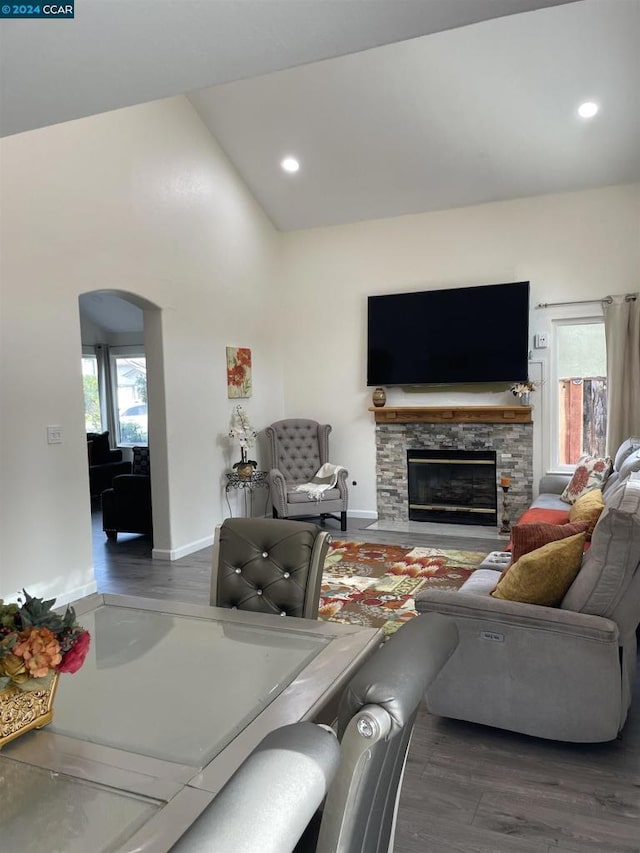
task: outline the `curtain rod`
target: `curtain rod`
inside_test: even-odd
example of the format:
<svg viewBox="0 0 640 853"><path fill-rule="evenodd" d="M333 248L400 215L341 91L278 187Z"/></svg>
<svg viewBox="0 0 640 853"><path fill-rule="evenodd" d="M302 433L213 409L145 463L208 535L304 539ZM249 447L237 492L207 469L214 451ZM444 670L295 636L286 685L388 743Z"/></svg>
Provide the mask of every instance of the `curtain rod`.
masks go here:
<svg viewBox="0 0 640 853"><path fill-rule="evenodd" d="M539 303L534 307L539 308L543 308L561 306L585 304L601 303L610 304L613 302L613 297L608 296L600 299L581 300L547 303ZM626 294L624 297L626 301L636 301L636 296L632 294Z"/></svg>

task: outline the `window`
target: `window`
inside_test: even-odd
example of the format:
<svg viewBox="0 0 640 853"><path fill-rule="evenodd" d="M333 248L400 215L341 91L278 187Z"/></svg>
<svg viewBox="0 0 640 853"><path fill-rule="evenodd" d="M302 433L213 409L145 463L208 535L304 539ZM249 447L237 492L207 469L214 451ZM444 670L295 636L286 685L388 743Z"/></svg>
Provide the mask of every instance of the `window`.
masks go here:
<svg viewBox="0 0 640 853"><path fill-rule="evenodd" d="M146 361L144 351L137 347L126 347L110 348L97 344L94 348L83 348L82 367L86 432L110 431L119 445L146 445L148 440Z"/></svg>
<svg viewBox="0 0 640 853"><path fill-rule="evenodd" d="M98 365L96 356L87 354L82 356L82 369L84 400L85 420L85 428L87 432L102 432L102 422L98 375Z"/></svg>
<svg viewBox="0 0 640 853"><path fill-rule="evenodd" d="M146 359L143 353L130 353L126 355L119 354L120 350L112 349L111 354L112 371L119 444L147 444L148 440Z"/></svg>
<svg viewBox="0 0 640 853"><path fill-rule="evenodd" d="M562 470L574 465L582 453L587 452L596 455L605 455L606 423L606 351L604 325L602 319L555 320L554 399L555 418L554 425L555 468Z"/></svg>

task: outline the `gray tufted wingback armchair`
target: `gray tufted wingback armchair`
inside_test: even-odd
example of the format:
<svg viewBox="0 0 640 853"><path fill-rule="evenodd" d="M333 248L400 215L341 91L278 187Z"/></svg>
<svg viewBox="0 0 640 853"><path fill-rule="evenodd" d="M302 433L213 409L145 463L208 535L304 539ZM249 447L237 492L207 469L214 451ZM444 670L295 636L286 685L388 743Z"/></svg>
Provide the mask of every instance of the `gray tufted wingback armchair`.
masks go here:
<svg viewBox="0 0 640 853"><path fill-rule="evenodd" d="M216 530L213 553L210 605L292 617L317 618L323 569L331 537L314 524L281 519L241 518L228 518Z"/></svg>
<svg viewBox="0 0 640 853"><path fill-rule="evenodd" d="M321 500L311 499L305 492L295 492L296 486L310 482L322 465L334 461L329 458L328 440L332 427L312 420L302 419L286 419L275 422L265 430L270 442L271 452L271 469L269 473L269 485L274 518L313 516L330 517L340 521L342 532L347 530L348 489L347 485L348 471L344 468L339 472L336 487L324 492Z"/></svg>

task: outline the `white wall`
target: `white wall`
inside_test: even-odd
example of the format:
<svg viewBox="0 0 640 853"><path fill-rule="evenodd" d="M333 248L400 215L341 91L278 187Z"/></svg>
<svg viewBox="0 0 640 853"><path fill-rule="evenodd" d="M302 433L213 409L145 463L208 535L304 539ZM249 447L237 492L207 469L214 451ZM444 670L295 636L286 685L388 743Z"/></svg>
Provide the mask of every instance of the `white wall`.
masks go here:
<svg viewBox="0 0 640 853"><path fill-rule="evenodd" d="M145 312L145 345L157 368L149 378L150 411L158 413L151 436L156 550L167 556L177 556L209 542L215 525L228 513L223 494L224 475L239 454L226 437L233 402L226 397L225 345L248 346L253 350L254 397L242 402L257 429L282 416L306 416L333 423L333 460L350 467L352 509L367 515L375 511L374 428L365 376L366 296L373 293L530 279L533 302L594 297L637 289L639 186L616 187L281 235L275 232L185 98L174 98L10 137L1 142L0 411L0 596L13 597L24 584L33 594L58 596L61 602L94 588L82 398L78 294L105 288L137 295L149 307ZM461 389L457 392L389 393L389 403L514 402L507 391ZM46 424L62 425L63 444L46 445ZM548 328L550 312L533 312L531 333ZM535 411L538 434L544 399L542 394ZM260 444L255 457L265 465L267 448ZM545 353L535 369L545 370Z"/></svg>
<svg viewBox="0 0 640 853"><path fill-rule="evenodd" d="M272 291L279 254L279 237L185 98L173 98L10 137L2 141L2 196L0 484L0 596L11 597L25 584L32 594L56 595L61 602L93 588L89 499L80 366L81 345L78 294L97 289L114 289L140 295L158 308L145 323L157 367L150 391L150 409L166 405L166 419L151 436L154 498L155 547L167 556L182 553L210 540L215 525L228 513L223 498L224 473L239 454L226 439L233 402L227 399L225 345L252 347L254 396L243 402L255 425L261 427L283 415L281 338L272 333ZM47 446L46 424L62 426L63 444Z"/></svg>
<svg viewBox="0 0 640 853"><path fill-rule="evenodd" d="M375 509L375 456L373 415L368 412L372 391L366 387L366 298L371 294L527 280L531 281L531 303L594 298L638 290L640 201L640 184L578 192L283 234L285 271L284 300L290 320L286 334L290 358L285 359L286 416L308 416L332 424L332 461L349 467L350 479L359 483L350 489L350 509L369 516ZM401 389L387 389L387 405L433 405L458 402L466 405L514 403L514 397L503 387L472 387L407 393ZM543 470L548 439L543 430L548 389L543 386L543 393L534 395L534 474L537 479ZM531 309L531 334L549 330L554 311ZM547 363L550 350L534 350L531 377L548 376Z"/></svg>

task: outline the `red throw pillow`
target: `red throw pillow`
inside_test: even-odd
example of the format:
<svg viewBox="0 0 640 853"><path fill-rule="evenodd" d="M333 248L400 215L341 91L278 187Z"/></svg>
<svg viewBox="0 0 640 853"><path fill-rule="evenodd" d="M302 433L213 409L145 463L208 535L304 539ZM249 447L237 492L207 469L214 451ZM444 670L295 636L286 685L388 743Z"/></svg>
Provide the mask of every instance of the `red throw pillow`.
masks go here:
<svg viewBox="0 0 640 853"><path fill-rule="evenodd" d="M555 509L543 507L536 507L534 506L527 509L517 520L516 524L527 524L541 522L560 525L569 521L569 509Z"/></svg>
<svg viewBox="0 0 640 853"><path fill-rule="evenodd" d="M517 524L513 526L511 533L512 552L513 556L512 564L518 561L523 555L539 548L551 542L560 540L586 531L589 526L589 521L577 521L558 525L541 522L529 524Z"/></svg>

